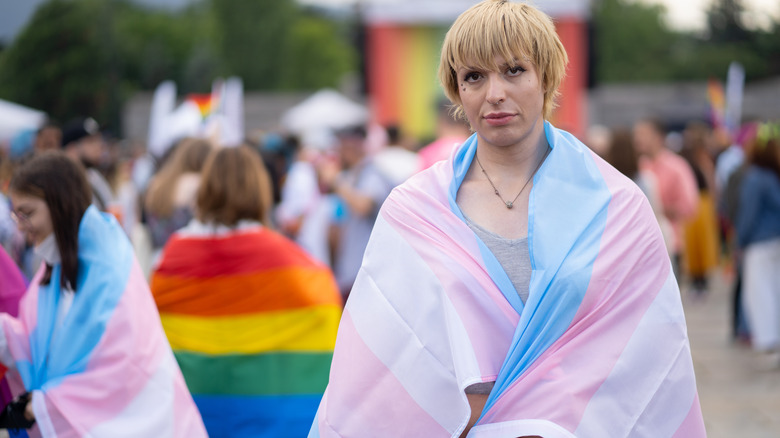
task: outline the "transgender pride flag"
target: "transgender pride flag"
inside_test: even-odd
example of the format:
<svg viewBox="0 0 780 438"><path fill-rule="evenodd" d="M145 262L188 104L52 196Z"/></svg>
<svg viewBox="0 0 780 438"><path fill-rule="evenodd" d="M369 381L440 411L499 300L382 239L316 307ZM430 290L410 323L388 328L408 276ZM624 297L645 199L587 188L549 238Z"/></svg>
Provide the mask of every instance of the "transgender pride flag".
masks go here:
<svg viewBox="0 0 780 438"><path fill-rule="evenodd" d="M327 267L315 261L292 241L256 223L247 223L234 229L205 225L193 220L190 225L176 233L165 247L160 265L152 276L151 285L168 338L211 437L304 437L326 386L338 322L341 315L341 300L334 278Z"/></svg>
<svg viewBox="0 0 780 438"><path fill-rule="evenodd" d="M458 437L464 429L470 414L464 388L479 382L496 381L482 416L468 437L495 437L542 436L546 438L597 437L705 437L680 296L660 231L642 191L570 135L545 123L545 134L552 151L535 176L529 203L528 239L532 270L529 300L524 304L495 257L466 225L455 199L478 145L474 135L447 161L438 163L394 190L380 212L358 277L341 320L328 386L309 437Z"/></svg>
<svg viewBox="0 0 780 438"><path fill-rule="evenodd" d="M18 320L3 313L0 322L15 362L15 370L21 378L25 389L33 393L32 404L37 424L30 435L49 437L133 438L138 437L205 437L206 432L165 336L150 292L128 239L114 218L90 206L85 213L80 224L78 240L78 277L73 301L61 324L55 327L56 316L61 295L60 286L61 265L54 265L49 285L38 285L45 269L43 265L21 301Z"/></svg>

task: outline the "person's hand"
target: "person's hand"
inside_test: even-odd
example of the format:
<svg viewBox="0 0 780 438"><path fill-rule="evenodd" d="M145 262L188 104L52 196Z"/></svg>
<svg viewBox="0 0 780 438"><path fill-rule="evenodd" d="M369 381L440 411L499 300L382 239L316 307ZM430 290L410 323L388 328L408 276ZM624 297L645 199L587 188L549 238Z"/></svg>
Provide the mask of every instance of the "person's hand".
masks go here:
<svg viewBox="0 0 780 438"><path fill-rule="evenodd" d="M30 399L27 404L25 408L24 414L25 418L29 421L34 421L35 417L32 405L32 401Z"/></svg>
<svg viewBox="0 0 780 438"><path fill-rule="evenodd" d="M299 215L298 217L285 221L280 224L280 227L283 232L289 236L293 237L293 238L297 236L302 226L304 217Z"/></svg>
<svg viewBox="0 0 780 438"><path fill-rule="evenodd" d="M338 180L341 170L338 164L333 160L324 160L318 163L317 170L320 181L326 189L332 190L334 186Z"/></svg>

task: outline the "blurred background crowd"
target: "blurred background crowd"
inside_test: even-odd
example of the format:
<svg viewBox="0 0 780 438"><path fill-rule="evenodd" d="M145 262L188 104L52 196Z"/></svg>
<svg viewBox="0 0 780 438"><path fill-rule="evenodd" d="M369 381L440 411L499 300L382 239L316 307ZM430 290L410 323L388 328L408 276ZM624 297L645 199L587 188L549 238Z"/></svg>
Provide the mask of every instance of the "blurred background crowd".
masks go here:
<svg viewBox="0 0 780 438"><path fill-rule="evenodd" d="M213 0L166 2L106 0L52 0L0 5L1 22L15 16L15 33L0 36L0 145L0 243L29 280L40 265L31 245L17 229L5 190L16 169L35 156L51 150L62 151L84 167L93 191L93 205L116 216L134 247L147 278L151 277L172 234L203 218L197 207L220 202L201 191L204 163L220 149L240 146L260 158L270 181L267 193L257 195L270 207L263 223L287 237L333 273L343 299L347 299L379 208L393 187L448 156L455 145L471 135L468 123L453 119L434 78L440 42L451 21L474 1L270 1ZM563 2L538 0L534 2L553 17L572 61L552 123L574 134L643 189L653 207L682 288L692 302L706 299L714 280L733 279L732 333L734 340L769 350L780 346L780 283L776 282L780 259L780 125L770 121L780 119L780 30L777 6L736 0L713 0L703 6L698 24L675 24L664 5L651 1L605 0ZM712 280L714 270L728 273Z"/></svg>

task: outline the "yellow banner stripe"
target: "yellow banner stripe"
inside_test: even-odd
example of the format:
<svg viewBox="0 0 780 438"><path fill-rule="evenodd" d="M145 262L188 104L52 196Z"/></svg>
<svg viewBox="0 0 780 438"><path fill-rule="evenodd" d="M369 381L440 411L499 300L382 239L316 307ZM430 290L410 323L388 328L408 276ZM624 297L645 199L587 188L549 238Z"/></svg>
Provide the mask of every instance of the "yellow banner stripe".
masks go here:
<svg viewBox="0 0 780 438"><path fill-rule="evenodd" d="M341 306L323 305L296 310L223 317L197 317L172 314L161 314L162 323L172 348L176 351L183 351L214 355L235 354L255 354L267 352L292 352L296 351L315 352L333 351L338 325L341 315Z"/></svg>

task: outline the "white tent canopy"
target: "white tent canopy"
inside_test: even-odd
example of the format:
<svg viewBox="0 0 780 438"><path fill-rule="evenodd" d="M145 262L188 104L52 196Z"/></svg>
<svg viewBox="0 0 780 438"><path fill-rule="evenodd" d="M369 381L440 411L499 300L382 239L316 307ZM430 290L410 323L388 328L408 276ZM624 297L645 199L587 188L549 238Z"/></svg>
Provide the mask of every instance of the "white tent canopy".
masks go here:
<svg viewBox="0 0 780 438"><path fill-rule="evenodd" d="M288 110L281 118L281 124L283 128L292 133L301 135L311 132L327 130L337 130L367 123L370 114L366 107L351 100L334 90L325 89L317 92L299 104Z"/></svg>
<svg viewBox="0 0 780 438"><path fill-rule="evenodd" d="M37 129L41 127L46 119L46 113L17 104L0 99L0 142L10 141L16 135L24 130Z"/></svg>

